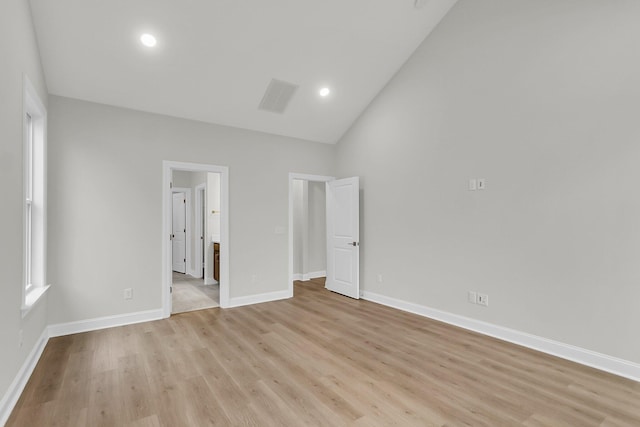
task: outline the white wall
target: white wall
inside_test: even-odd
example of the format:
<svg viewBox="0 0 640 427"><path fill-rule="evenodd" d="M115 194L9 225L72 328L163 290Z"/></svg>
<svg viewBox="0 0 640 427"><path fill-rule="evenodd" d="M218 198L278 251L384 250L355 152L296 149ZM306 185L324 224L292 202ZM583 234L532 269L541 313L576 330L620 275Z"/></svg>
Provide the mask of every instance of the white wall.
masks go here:
<svg viewBox="0 0 640 427"><path fill-rule="evenodd" d="M41 100L47 106L47 91L36 42L28 0L3 0L0 4L0 180L3 184L0 222L4 225L0 242L0 340L2 347L0 354L0 401L3 397L46 326L47 295L22 320L21 313L23 273L23 135L22 131L23 97L23 74L27 75L35 87ZM19 347L19 335L21 329L24 337L23 346Z"/></svg>
<svg viewBox="0 0 640 427"><path fill-rule="evenodd" d="M338 145L339 176L360 175L363 189L361 279L365 290L519 330L640 363L640 199L637 184L640 180L640 24L640 2L633 0L612 2L601 0L460 0ZM465 302L468 289L489 294L491 304L486 308ZM468 178L486 178L486 191L467 191ZM376 283L377 273L383 274L383 284Z"/></svg>
<svg viewBox="0 0 640 427"><path fill-rule="evenodd" d="M53 96L49 101L50 126L49 133L50 157L49 173L50 201L49 231L56 248L49 256L49 275L56 285L50 295L50 323L59 323L161 308L162 258L162 160L213 164L229 167L230 207L230 298L286 290L288 286L288 240L286 234L275 234L276 227L288 228L288 174L293 171L314 174L330 175L332 171L334 146L140 112ZM122 290L127 287L134 287L134 299L125 301Z"/></svg>
<svg viewBox="0 0 640 427"><path fill-rule="evenodd" d="M221 182L220 174L216 173L207 173L207 186L208 190L207 199L207 211L208 231L209 235L208 237L209 243L214 240L219 240L221 234L220 213L221 208L220 187L220 180Z"/></svg>
<svg viewBox="0 0 640 427"><path fill-rule="evenodd" d="M221 232L221 176L217 173L207 173L207 200L206 213L207 229L205 253L205 264L206 262L205 273L206 279L204 284L215 284L214 273L214 241L220 242Z"/></svg>

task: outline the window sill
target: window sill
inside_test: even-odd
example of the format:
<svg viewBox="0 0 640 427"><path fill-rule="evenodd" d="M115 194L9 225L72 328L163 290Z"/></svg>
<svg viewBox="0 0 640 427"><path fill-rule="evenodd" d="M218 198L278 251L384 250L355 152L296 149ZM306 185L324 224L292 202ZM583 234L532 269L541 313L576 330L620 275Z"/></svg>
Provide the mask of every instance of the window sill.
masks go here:
<svg viewBox="0 0 640 427"><path fill-rule="evenodd" d="M50 284L45 286L41 286L32 288L27 294L25 298L25 303L21 309L23 319L31 310L42 298L41 298L46 292L50 288Z"/></svg>

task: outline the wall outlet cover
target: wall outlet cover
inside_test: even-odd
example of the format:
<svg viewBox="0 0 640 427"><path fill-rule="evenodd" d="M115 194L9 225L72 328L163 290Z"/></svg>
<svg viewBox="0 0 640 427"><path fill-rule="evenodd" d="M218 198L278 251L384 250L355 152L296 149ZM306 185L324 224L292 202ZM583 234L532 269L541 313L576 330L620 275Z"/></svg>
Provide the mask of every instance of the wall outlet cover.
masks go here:
<svg viewBox="0 0 640 427"><path fill-rule="evenodd" d="M489 304L489 299L488 295L484 294L478 294L477 297L477 303L484 306L488 306Z"/></svg>

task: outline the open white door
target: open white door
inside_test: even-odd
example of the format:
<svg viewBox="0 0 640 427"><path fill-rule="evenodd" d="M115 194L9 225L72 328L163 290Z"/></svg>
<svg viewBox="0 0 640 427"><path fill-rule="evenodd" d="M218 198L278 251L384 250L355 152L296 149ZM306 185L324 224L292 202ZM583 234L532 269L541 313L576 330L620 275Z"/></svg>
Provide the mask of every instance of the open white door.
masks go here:
<svg viewBox="0 0 640 427"><path fill-rule="evenodd" d="M360 297L359 290L359 177L354 177L327 182L326 186L327 232L327 268L326 289L357 299Z"/></svg>
<svg viewBox="0 0 640 427"><path fill-rule="evenodd" d="M186 273L186 197L184 193L173 193L172 226L172 269L177 272Z"/></svg>

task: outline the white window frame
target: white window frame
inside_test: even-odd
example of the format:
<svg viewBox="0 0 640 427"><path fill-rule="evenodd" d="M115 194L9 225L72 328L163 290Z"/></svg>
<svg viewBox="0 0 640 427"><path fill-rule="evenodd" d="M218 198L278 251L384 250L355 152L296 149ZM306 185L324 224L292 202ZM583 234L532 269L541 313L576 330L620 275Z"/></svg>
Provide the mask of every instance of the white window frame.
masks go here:
<svg viewBox="0 0 640 427"><path fill-rule="evenodd" d="M47 205L46 200L47 112L33 85L25 74L24 78L23 119L23 169L24 173L23 182L23 253L22 314L23 318L41 298L49 287L46 283L46 225Z"/></svg>

